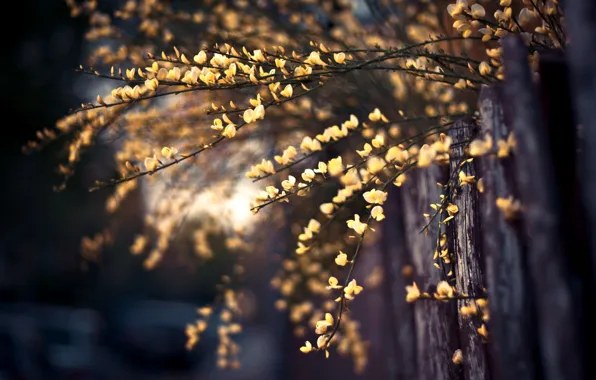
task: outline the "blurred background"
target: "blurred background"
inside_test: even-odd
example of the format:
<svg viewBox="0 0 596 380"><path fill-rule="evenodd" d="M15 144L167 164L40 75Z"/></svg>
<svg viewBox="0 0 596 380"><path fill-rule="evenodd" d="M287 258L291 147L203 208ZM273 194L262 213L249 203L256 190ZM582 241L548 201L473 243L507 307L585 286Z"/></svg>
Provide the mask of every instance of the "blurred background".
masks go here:
<svg viewBox="0 0 596 380"><path fill-rule="evenodd" d="M56 194L52 188L62 180L55 170L63 152L59 144L26 156L20 149L41 128L50 127L71 108L80 103L81 94L91 91L92 82L74 71L83 57L85 20L71 18L63 0L28 0L26 19L22 19L17 38L8 35L8 56L1 60L4 88L1 94L5 113L0 164L2 224L0 231L0 379L245 379L352 378L352 365L348 359L332 357L328 362L319 355L303 355L297 349L303 342L294 339L285 314L273 310L274 294L269 290L268 281L277 264L266 256L257 256L248 268L247 286L252 304L239 343L243 346L241 371L220 371L215 366L216 332L208 330L193 351L185 350L185 325L197 319L196 309L212 302L216 294L214 284L230 267L224 251L217 260L200 267L189 266L175 260L166 261L155 271L145 271L141 259L130 254L128 248L143 222L143 202L141 193L131 194L115 216L108 220L104 205L108 192L88 193L88 186L92 179L109 175L113 169L108 148L97 146L87 157L65 191ZM82 236L92 235L114 220L118 220L118 235L113 237L113 243L97 261L82 257L80 250ZM380 298L372 294L362 304L363 333L366 338L379 341L383 331L379 309ZM373 346L368 370L362 377L383 378L381 347Z"/></svg>

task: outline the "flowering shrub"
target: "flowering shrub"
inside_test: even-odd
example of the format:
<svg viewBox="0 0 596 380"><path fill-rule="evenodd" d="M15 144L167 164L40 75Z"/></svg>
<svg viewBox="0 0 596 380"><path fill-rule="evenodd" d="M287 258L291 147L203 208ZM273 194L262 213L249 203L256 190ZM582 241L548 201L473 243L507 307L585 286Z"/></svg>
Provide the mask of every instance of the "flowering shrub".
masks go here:
<svg viewBox="0 0 596 380"><path fill-rule="evenodd" d="M129 0L111 14L100 10L97 1L66 0L73 16L87 16L90 26L86 36L92 48L80 72L111 84L112 89L85 103L57 122L56 128L43 130L25 149L37 149L54 140L66 141L67 159L58 167L65 180L57 189L63 189L81 157L91 145L101 142L114 146L118 177L97 182L93 189L113 188L106 207L112 213L127 195L141 184L158 187L161 194L146 218L146 233L139 235L131 246L131 254L144 255L147 269L156 268L197 197L207 194L220 203L250 188L247 183L261 185L249 207L255 217L247 228L231 230L226 245L245 254L259 248L269 235L263 212L278 219L288 216L269 207L286 202L300 226L294 253L284 259L280 272L271 280L282 296L275 306L288 310L293 324L310 326L319 337L299 348L303 353L322 351L328 358L331 346L353 357L356 371L363 371L367 361L366 346L347 308L366 288L353 276L366 236L374 237L375 225L398 215L386 215L383 208L390 186L403 186L411 172L435 165L448 165L453 142L447 133L457 119L466 116L478 119L474 98L481 87L504 80L499 40L509 34L519 34L530 48L529 61L535 66L541 48L563 48L567 42L563 16L557 0L490 1L458 0L453 4L429 1L273 0L204 1L191 10L185 2L150 0ZM468 174L467 164L488 154L507 158L515 146L515 136L497 142L486 136L462 143L469 157L461 163L458 176L439 186L443 193L424 215L430 223L439 223L441 233L434 257L437 268L451 260L443 228L458 215L458 207L452 203L453 190L467 185L482 193L482 180ZM219 317L219 366L238 367L237 346L231 337L242 330L233 318L239 313L237 288L223 287L223 311ZM488 320L487 301L458 292L446 279L437 284L435 293L422 292L414 282L403 294L410 303L424 298L447 302L452 299L471 300L459 313ZM204 307L196 324L187 327L189 349L199 341L213 311ZM206 226L195 231L196 255L204 260L215 254L209 247ZM522 209L518 200L500 197L496 204L509 219ZM108 239L101 234L83 240L84 250L99 250ZM461 350L453 354L453 363L461 363ZM477 332L488 338L485 324Z"/></svg>

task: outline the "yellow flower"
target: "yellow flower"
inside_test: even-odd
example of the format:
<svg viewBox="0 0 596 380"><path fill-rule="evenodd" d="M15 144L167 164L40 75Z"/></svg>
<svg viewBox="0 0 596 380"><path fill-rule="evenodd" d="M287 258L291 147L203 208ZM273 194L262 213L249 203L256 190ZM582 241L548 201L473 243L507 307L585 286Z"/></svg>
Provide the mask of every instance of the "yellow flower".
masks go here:
<svg viewBox="0 0 596 380"><path fill-rule="evenodd" d="M358 150L356 151L359 156L360 154L360 157L365 158L369 156L372 151L372 147L369 143L365 143L363 149L364 150Z"/></svg>
<svg viewBox="0 0 596 380"><path fill-rule="evenodd" d="M310 220L306 228L314 233L319 233L321 224L315 219L310 219Z"/></svg>
<svg viewBox="0 0 596 380"><path fill-rule="evenodd" d="M384 122L388 122L388 119L383 115L379 109L380 108L375 108L372 113L369 114L369 120L375 122L380 120Z"/></svg>
<svg viewBox="0 0 596 380"><path fill-rule="evenodd" d="M334 322L334 318L333 317L330 313L326 313L325 315L325 319L316 322L316 327L315 332L318 334L324 334L327 330L327 328L333 326Z"/></svg>
<svg viewBox="0 0 596 380"><path fill-rule="evenodd" d="M477 157L482 156L489 152L492 148L493 144L493 141L491 136L487 134L483 139L477 139L472 141L469 146L469 155L473 157Z"/></svg>
<svg viewBox="0 0 596 380"><path fill-rule="evenodd" d="M301 175L302 179L306 182L313 182L311 181L315 178L316 174L312 169L306 169Z"/></svg>
<svg viewBox="0 0 596 380"><path fill-rule="evenodd" d="M266 59L260 49L256 50L254 50L253 53L252 59L259 62L265 62Z"/></svg>
<svg viewBox="0 0 596 380"><path fill-rule="evenodd" d="M449 282L444 281L440 281L437 285L436 293L434 295L436 299L441 300L443 300L454 297L454 291L452 286L447 283Z"/></svg>
<svg viewBox="0 0 596 380"><path fill-rule="evenodd" d="M205 317L207 317L212 314L213 310L211 307L203 307L198 309L197 308L197 312L201 315Z"/></svg>
<svg viewBox="0 0 596 380"><path fill-rule="evenodd" d="M159 70L159 63L156 61L154 61L151 67L146 67L146 69L145 70L150 73L156 74ZM112 75L114 70L112 65Z"/></svg>
<svg viewBox="0 0 596 380"><path fill-rule="evenodd" d="M333 58L334 56L334 61L339 64L343 64L345 62L345 58L346 56L344 52L339 52L341 53L334 53Z"/></svg>
<svg viewBox="0 0 596 380"><path fill-rule="evenodd" d="M149 157L145 158L144 163L146 170L151 172L152 171L156 170L158 167L159 162L158 161L156 155L152 156L154 157Z"/></svg>
<svg viewBox="0 0 596 380"><path fill-rule="evenodd" d="M383 191L373 189L369 191L364 193L363 196L366 201L367 202L371 204L382 204L386 201L387 197L387 193Z"/></svg>
<svg viewBox="0 0 596 380"><path fill-rule="evenodd" d="M371 174L375 174L380 172L385 168L386 164L385 160L380 157L374 156L370 158L369 158L367 162L367 169Z"/></svg>
<svg viewBox="0 0 596 380"><path fill-rule="evenodd" d="M525 8L522 8L518 16L518 22L523 26L527 26L525 25L529 24L533 17L533 12L530 12L529 8L523 7Z"/></svg>
<svg viewBox="0 0 596 380"><path fill-rule="evenodd" d="M166 78L167 80L175 82L180 80L181 74L180 68L176 67L172 68L174 69L169 70L166 76Z"/></svg>
<svg viewBox="0 0 596 380"><path fill-rule="evenodd" d="M316 51L312 51L309 56L304 62L310 65L315 65L326 66L326 63L322 61L320 57L320 53Z"/></svg>
<svg viewBox="0 0 596 380"><path fill-rule="evenodd" d="M328 281L329 284L330 285L325 288L329 289L341 289L342 287L343 286L339 285L339 282L337 278L332 276L333 277L330 277Z"/></svg>
<svg viewBox="0 0 596 380"><path fill-rule="evenodd" d="M471 13L474 18L481 18L485 16L485 9L479 4L473 4L471 7Z"/></svg>
<svg viewBox="0 0 596 380"><path fill-rule="evenodd" d="M453 139L449 136L443 133L441 133L438 140L434 142L432 146L436 151L438 153L449 153L451 144Z"/></svg>
<svg viewBox="0 0 596 380"><path fill-rule="evenodd" d="M236 128L234 125L230 124L231 125L227 125L222 133L222 136L229 138L233 138L236 134Z"/></svg>
<svg viewBox="0 0 596 380"><path fill-rule="evenodd" d="M138 235L135 240L133 245L130 248L131 253L137 255L135 254L140 254L145 248L147 244L147 240L146 236L142 235Z"/></svg>
<svg viewBox="0 0 596 380"><path fill-rule="evenodd" d="M467 0L457 0L456 4L452 4L448 5L447 10L449 14L453 17L461 15L465 9L467 9L468 5Z"/></svg>
<svg viewBox="0 0 596 380"><path fill-rule="evenodd" d="M471 27L471 25L467 22L463 20L457 20L452 24L453 28L460 32L463 32L470 29Z"/></svg>
<svg viewBox="0 0 596 380"><path fill-rule="evenodd" d="M375 206L371 211L371 215L376 221L380 221L384 219L385 219L385 217L383 213L383 208L380 206Z"/></svg>
<svg viewBox="0 0 596 380"><path fill-rule="evenodd" d="M261 104L259 104L254 110L254 120L256 120L263 119L265 115L265 109L263 105Z"/></svg>
<svg viewBox="0 0 596 380"><path fill-rule="evenodd" d="M350 117L350 119L342 124L342 128L344 126L348 129L352 130L357 128L359 124L359 120L358 119L355 115L351 114Z"/></svg>
<svg viewBox="0 0 596 380"><path fill-rule="evenodd" d="M355 296L362 292L363 288L363 287L358 285L355 279L352 279L344 289L345 297L346 299L350 300L354 299L354 295Z"/></svg>
<svg viewBox="0 0 596 380"><path fill-rule="evenodd" d="M308 341L306 341L304 346L300 347L300 351L304 353L308 353L312 351L313 349L313 348L312 344Z"/></svg>
<svg viewBox="0 0 596 380"><path fill-rule="evenodd" d="M287 61L285 59L281 59L277 58L275 60L275 64L277 68L282 69L284 68Z"/></svg>
<svg viewBox="0 0 596 380"><path fill-rule="evenodd" d="M274 186L266 186L265 190L268 195L271 199L274 199L279 193L279 189L278 189Z"/></svg>
<svg viewBox="0 0 596 380"><path fill-rule="evenodd" d="M456 349L452 357L452 362L457 365L462 364L463 360L463 355L461 349Z"/></svg>
<svg viewBox="0 0 596 380"><path fill-rule="evenodd" d="M344 169L341 156L335 158L330 160L327 164L327 170L329 174L330 175L335 177L340 175L342 174Z"/></svg>
<svg viewBox="0 0 596 380"><path fill-rule="evenodd" d="M260 94L257 94L257 97L253 99L252 97L249 101L251 105L251 106L256 107L260 105L261 105L261 98Z"/></svg>
<svg viewBox="0 0 596 380"><path fill-rule="evenodd" d="M380 134L377 134L373 140L371 142L372 146L376 148L380 148L385 145L385 140L384 135Z"/></svg>
<svg viewBox="0 0 596 380"><path fill-rule="evenodd" d="M298 239L301 241L309 240L312 239L313 235L312 231L311 231L307 228L305 228L303 233L298 236Z"/></svg>
<svg viewBox="0 0 596 380"><path fill-rule="evenodd" d="M253 122L255 118L254 117L254 110L252 109L247 109L243 114L243 119L247 124Z"/></svg>
<svg viewBox="0 0 596 380"><path fill-rule="evenodd" d="M478 31L483 35L482 40L483 42L487 42L488 41L492 38L493 32L490 28L480 28ZM465 81L464 82L465 84Z"/></svg>
<svg viewBox="0 0 596 380"><path fill-rule="evenodd" d="M415 282L410 286L406 286L406 293L407 291L406 300L409 304L410 303L414 302L420 298L421 294L419 289L416 283Z"/></svg>
<svg viewBox="0 0 596 380"><path fill-rule="evenodd" d="M294 161L295 158L297 154L297 150L294 146L290 146L284 150L281 156L278 155L273 158L278 162L278 163L282 165L286 165Z"/></svg>
<svg viewBox="0 0 596 380"><path fill-rule="evenodd" d="M482 61L479 66L479 71L481 75L485 76L489 74L491 74L490 73L492 69L488 62L484 61Z"/></svg>
<svg viewBox="0 0 596 380"><path fill-rule="evenodd" d="M457 205L452 204L450 203L447 207L446 209L449 215L452 216L458 213L459 210Z"/></svg>
<svg viewBox="0 0 596 380"><path fill-rule="evenodd" d="M301 255L307 252L310 248L301 242L298 242L298 246L295 251L297 255Z"/></svg>
<svg viewBox="0 0 596 380"><path fill-rule="evenodd" d="M477 188L480 193L483 193L484 191L484 182L482 178L479 178L477 182Z"/></svg>
<svg viewBox="0 0 596 380"><path fill-rule="evenodd" d="M158 89L159 81L155 78L151 79L147 79L144 84L147 89L151 91L156 91L157 87Z"/></svg>
<svg viewBox="0 0 596 380"><path fill-rule="evenodd" d="M282 188L286 191L290 191L296 184L296 178L293 176L289 175L287 180L282 181L282 184L281 182Z"/></svg>
<svg viewBox="0 0 596 380"><path fill-rule="evenodd" d="M325 335L321 335L317 340L317 346L319 349L323 349L326 347L327 343L327 341L328 337Z"/></svg>
<svg viewBox="0 0 596 380"><path fill-rule="evenodd" d="M408 151L402 149L398 147L391 147L387 152L385 156L385 160L390 163L395 162L401 163L406 161L408 159L409 155Z"/></svg>
<svg viewBox="0 0 596 380"><path fill-rule="evenodd" d="M289 84L279 93L283 96L287 98L290 98L293 94L293 88L291 84Z"/></svg>
<svg viewBox="0 0 596 380"><path fill-rule="evenodd" d="M466 175L464 171L460 171L459 174L460 186L463 186L467 184L471 184L475 182L475 176L470 176Z"/></svg>
<svg viewBox="0 0 596 380"><path fill-rule="evenodd" d="M510 151L510 147L506 140L498 140L497 143L498 152L497 153L497 157L502 158L509 156Z"/></svg>
<svg viewBox="0 0 596 380"><path fill-rule="evenodd" d="M163 147L161 151L162 156L163 156L168 159L170 159L174 157L178 152L178 150L174 147Z"/></svg>
<svg viewBox="0 0 596 380"><path fill-rule="evenodd" d="M319 141L308 136L306 136L302 141L300 147L301 150L308 152L320 151L322 148L320 141Z"/></svg>
<svg viewBox="0 0 596 380"><path fill-rule="evenodd" d="M198 64L202 64L206 62L207 60L207 56L205 52L204 51L200 51L198 54L193 57L194 62Z"/></svg>
<svg viewBox="0 0 596 380"><path fill-rule="evenodd" d="M314 172L317 173L323 174L327 173L327 164L323 162L319 162L318 165L317 169L314 169Z"/></svg>
<svg viewBox="0 0 596 380"><path fill-rule="evenodd" d="M353 220L348 220L347 223L348 228L350 228L354 230L357 234L361 235L364 233L368 226L367 224L360 222L360 216L356 213Z"/></svg>
<svg viewBox="0 0 596 380"><path fill-rule="evenodd" d="M418 167L427 167L431 165L435 158L437 154L436 149L428 144L424 144L420 149L418 153L418 164L417 162Z"/></svg>
<svg viewBox="0 0 596 380"><path fill-rule="evenodd" d="M512 195L507 198L500 198L500 197L496 199L496 206L504 213L505 219L510 220L514 218L518 213L521 209L521 204L518 200L514 200Z"/></svg>
<svg viewBox="0 0 596 380"><path fill-rule="evenodd" d="M222 121L218 118L216 118L213 123L213 125L211 125L211 129L218 131L220 131L224 129Z"/></svg>
<svg viewBox="0 0 596 380"><path fill-rule="evenodd" d="M477 308L475 303L471 303L470 305L465 305L460 308L460 314L465 317L469 317L474 315L478 313L478 308Z"/></svg>
<svg viewBox="0 0 596 380"><path fill-rule="evenodd" d="M336 258L335 259L335 263L339 266L344 266L346 265L348 261L347 259L347 255L341 251L340 252Z"/></svg>
<svg viewBox="0 0 596 380"><path fill-rule="evenodd" d="M320 211L325 214L328 215L334 212L334 207L333 203L325 203L320 205Z"/></svg>

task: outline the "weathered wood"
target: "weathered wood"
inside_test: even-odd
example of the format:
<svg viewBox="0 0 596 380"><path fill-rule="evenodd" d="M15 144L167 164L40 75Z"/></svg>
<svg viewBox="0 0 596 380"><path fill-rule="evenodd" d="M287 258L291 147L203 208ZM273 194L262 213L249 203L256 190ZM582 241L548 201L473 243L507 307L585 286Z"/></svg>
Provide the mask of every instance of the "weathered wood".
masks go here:
<svg viewBox="0 0 596 380"><path fill-rule="evenodd" d="M532 280L539 330L540 345L544 372L543 377L548 380L578 380L583 378L583 369L578 354L580 350L578 327L571 322L574 321L572 299L564 261L560 233L560 217L555 206L559 200L553 174L550 170L552 163L548 154L544 123L527 61L528 51L519 36L509 36L503 39L503 57L506 79L504 89L513 122L512 126L517 139L515 171L524 208L524 222L530 237L528 253L528 265Z"/></svg>
<svg viewBox="0 0 596 380"><path fill-rule="evenodd" d="M438 380L461 379L461 370L451 361L454 351L459 348L458 329L456 315L456 304L452 302L440 302L433 300L416 302L414 309L417 342L416 347L418 380ZM439 192L436 183L442 181L440 168L433 166L415 172L404 186L403 198L403 207L407 245L410 252L416 273L415 278L418 285L422 291L434 292L437 283L445 279L443 273L433 266L433 253L436 248L437 227L435 222L430 229L429 236L419 233L421 228L428 222L422 215L424 211L428 209L430 203L436 203L439 198Z"/></svg>
<svg viewBox="0 0 596 380"><path fill-rule="evenodd" d="M543 107L547 134L553 165L552 171L554 175L559 195L558 204L560 219L564 221L561 225L561 234L563 246L565 265L569 272L574 320L573 322L581 333L587 336L596 336L596 326L593 322L595 306L595 298L594 277L585 212L582 202L581 184L583 180L578 174L578 151L577 124L574 116L568 68L564 53L557 50L541 52L539 63L539 72L540 76L539 91ZM576 354L585 364L590 360L591 343L588 339L580 339L581 351Z"/></svg>
<svg viewBox="0 0 596 380"><path fill-rule="evenodd" d="M384 289L387 307L389 308L388 317L388 325L390 330L387 337L390 354L388 363L391 379L400 380L416 379L416 341L413 305L405 301L405 285L411 285L412 279L404 276L403 271L406 266L411 265L410 256L405 243L406 239L401 202L401 189L392 186L388 192L388 197L384 205L384 209L387 218L382 225L382 235L380 244L382 252L385 281Z"/></svg>
<svg viewBox="0 0 596 380"><path fill-rule="evenodd" d="M449 246L455 259L456 290L460 293L475 296L483 296L484 283L480 228L478 193L470 184L462 187L455 187L452 193L452 203L457 206L459 211L449 226ZM477 331L481 324L478 318L465 317L458 313L458 319L460 331L460 342L463 355L463 370L465 379L472 380L481 380L489 378L488 361L485 344ZM463 119L456 122L449 132L453 146L450 163L450 178L457 178L458 173L463 170L469 175L477 177L476 161L461 166L462 162L467 159L464 150L466 141L473 139L477 134L478 127L473 119ZM459 300L458 308L469 305L471 300Z"/></svg>
<svg viewBox="0 0 596 380"><path fill-rule="evenodd" d="M489 348L491 360L491 372L494 379L534 380L540 378L537 374L534 361L537 357L535 329L532 323L532 309L530 289L526 272L525 254L518 226L506 220L502 212L495 205L497 197L518 196L511 169L512 159L499 159L493 155L489 155L479 160L479 175L483 180L484 190L480 198L483 253L484 253L490 317L489 326L490 335ZM502 107L502 88L497 86L482 88L479 98L479 107L481 115L481 127L480 136L491 135L494 141L507 138L510 131L505 122Z"/></svg>
<svg viewBox="0 0 596 380"><path fill-rule="evenodd" d="M563 2L570 38L574 41L568 46L567 54L570 70L577 120L582 126L580 174L584 208L587 221L587 231L596 231L596 171L596 111L596 52L594 48L596 44L596 3L592 0L575 0ZM596 287L596 245L596 234L591 233L590 247L592 264L593 287Z"/></svg>

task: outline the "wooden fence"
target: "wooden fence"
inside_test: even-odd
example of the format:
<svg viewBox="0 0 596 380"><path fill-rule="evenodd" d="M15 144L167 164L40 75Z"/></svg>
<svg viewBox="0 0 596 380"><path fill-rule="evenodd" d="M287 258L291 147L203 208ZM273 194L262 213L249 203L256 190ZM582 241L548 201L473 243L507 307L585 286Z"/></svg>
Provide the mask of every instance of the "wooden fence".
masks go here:
<svg viewBox="0 0 596 380"><path fill-rule="evenodd" d="M585 178L580 177L585 151L579 148L586 142L578 137L578 121L574 115L574 90L569 88L569 68L564 53L541 52L539 85L534 81L527 60L527 47L517 38L509 37L503 43L506 80L503 84L483 88L479 97L480 123L469 120L459 120L450 134L456 146L449 169L438 167L417 171L402 188L391 188L386 206L387 214L403 216L385 221L382 241L390 308L391 369L393 379L422 380L466 379L471 380L498 379L528 380L532 379L575 380L588 378L588 347L594 334L594 248L590 240L596 233L590 226L591 215L584 199L596 194L586 194ZM433 265L433 254L437 248L437 223L431 224L428 237L418 231L428 222L422 213L439 200L440 190L436 183L447 183L448 176L457 176L460 170L483 181L484 192L477 192L475 184L455 188L451 202L460 209L446 229L449 250L454 267L437 269ZM487 298L490 318L486 323L478 317L464 318L458 311L468 300L449 301L420 300L413 304L406 303L403 289L415 281L422 291L433 293L437 283L447 279L446 270L454 271L455 280L450 280L458 292ZM466 159L462 142L489 134L495 142L506 137L513 131L518 144L508 159L489 155L460 167L460 163ZM521 202L522 210L512 218L496 206L496 199L511 197ZM455 364L451 358L458 348L463 352L463 364ZM488 324L488 341L477 332L483 323ZM414 275L403 269L412 266ZM596 114L595 102L591 113Z"/></svg>

